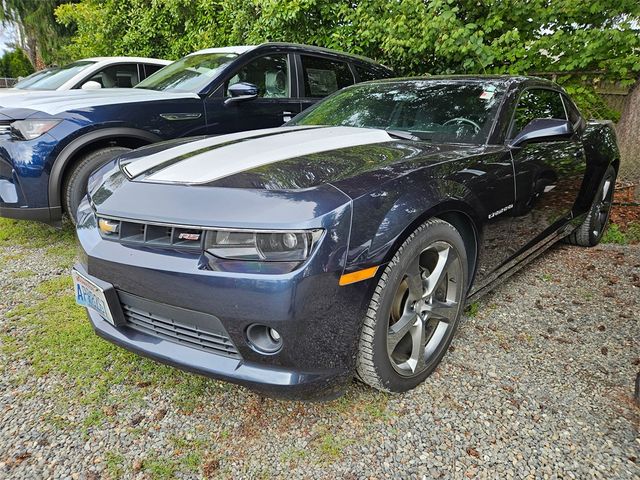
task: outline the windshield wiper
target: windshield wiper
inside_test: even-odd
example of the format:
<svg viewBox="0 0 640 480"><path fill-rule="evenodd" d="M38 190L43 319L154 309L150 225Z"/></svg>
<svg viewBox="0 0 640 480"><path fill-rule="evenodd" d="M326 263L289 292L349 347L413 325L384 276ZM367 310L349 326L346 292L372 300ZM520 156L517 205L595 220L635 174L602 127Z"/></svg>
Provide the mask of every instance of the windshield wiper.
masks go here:
<svg viewBox="0 0 640 480"><path fill-rule="evenodd" d="M420 141L420 138L414 135L409 132L400 130L396 130L387 128L385 130L389 135L397 138L415 141Z"/></svg>

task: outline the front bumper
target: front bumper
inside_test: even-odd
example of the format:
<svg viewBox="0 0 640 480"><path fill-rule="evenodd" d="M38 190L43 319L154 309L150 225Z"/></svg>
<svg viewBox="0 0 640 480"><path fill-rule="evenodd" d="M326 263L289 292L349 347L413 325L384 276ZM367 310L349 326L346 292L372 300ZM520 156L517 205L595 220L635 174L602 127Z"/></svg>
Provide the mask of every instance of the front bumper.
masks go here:
<svg viewBox="0 0 640 480"><path fill-rule="evenodd" d="M247 362L240 358L232 358L183 345L127 326L114 326L94 311L88 309L88 317L96 333L104 339L133 352L190 372L246 386L277 397L301 399L314 398L330 399L340 395L351 375L340 375L340 372L305 372L290 368L283 368ZM76 269L95 283L104 283L86 273L81 266L76 265ZM114 313L122 315L118 305Z"/></svg>
<svg viewBox="0 0 640 480"><path fill-rule="evenodd" d="M0 216L10 218L42 221L48 223L56 223L62 218L62 210L60 206L51 206L49 200L49 179L51 164L51 158L55 157L56 147L56 140L47 133L31 141L17 141L5 135L0 135Z"/></svg>
<svg viewBox="0 0 640 480"><path fill-rule="evenodd" d="M89 208L86 200L79 210L78 236L86 257L78 269L93 282L114 289L118 300L109 306L117 318L122 318L122 307L129 295L177 312L176 322L189 323L190 315L209 316L211 329L215 330L217 320L237 352L237 356L221 355L183 344L148 331L141 331L121 322L112 325L90 310L89 318L98 335L129 350L188 371L243 385L271 396L294 399L327 399L340 395L353 376L360 330L374 284L374 279L343 287L338 284L344 265L350 220L347 210L334 215L328 222L333 225L315 252L303 267L293 272L277 274L226 272L207 270L202 254L137 247L102 239L95 226L95 215L81 213ZM284 340L281 350L274 354L262 354L255 350L247 339L247 328L253 324L266 325L276 329Z"/></svg>

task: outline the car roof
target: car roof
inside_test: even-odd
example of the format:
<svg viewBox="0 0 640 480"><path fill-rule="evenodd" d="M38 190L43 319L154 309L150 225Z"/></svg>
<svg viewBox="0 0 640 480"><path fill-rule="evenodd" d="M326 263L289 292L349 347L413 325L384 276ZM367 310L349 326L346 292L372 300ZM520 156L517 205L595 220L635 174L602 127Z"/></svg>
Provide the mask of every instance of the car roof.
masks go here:
<svg viewBox="0 0 640 480"><path fill-rule="evenodd" d="M301 44L286 42L267 42L257 45L253 45L233 46L210 48L197 51L188 55L207 53L232 53L240 55L247 52L260 48L277 47L286 47L321 53L328 53L339 56L357 60L390 70L389 68L381 64L370 58L341 51L316 46Z"/></svg>
<svg viewBox="0 0 640 480"><path fill-rule="evenodd" d="M135 62L148 63L166 65L173 62L172 61L161 59L143 57L125 56L114 56L112 57L93 57L77 60L78 61L90 61L108 63Z"/></svg>

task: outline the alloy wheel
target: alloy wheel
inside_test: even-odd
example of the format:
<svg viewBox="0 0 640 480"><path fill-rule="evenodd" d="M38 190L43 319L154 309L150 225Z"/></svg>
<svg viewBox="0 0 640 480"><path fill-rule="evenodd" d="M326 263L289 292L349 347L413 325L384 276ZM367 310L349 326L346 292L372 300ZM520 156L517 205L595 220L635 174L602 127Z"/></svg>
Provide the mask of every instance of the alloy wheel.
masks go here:
<svg viewBox="0 0 640 480"><path fill-rule="evenodd" d="M410 263L396 291L391 309L387 334L387 352L392 366L398 374L409 377L418 375L428 368L448 336L447 334L452 327L461 305L463 292L462 265L460 257L452 245L443 241L437 241L426 247Z"/></svg>

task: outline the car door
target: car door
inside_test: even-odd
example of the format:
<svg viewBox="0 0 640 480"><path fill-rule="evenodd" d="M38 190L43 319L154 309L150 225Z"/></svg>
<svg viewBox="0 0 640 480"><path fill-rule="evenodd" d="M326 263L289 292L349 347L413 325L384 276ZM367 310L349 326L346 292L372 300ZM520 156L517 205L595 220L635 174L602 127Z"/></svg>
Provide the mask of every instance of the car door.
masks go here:
<svg viewBox="0 0 640 480"><path fill-rule="evenodd" d="M300 112L300 102L297 96L297 84L293 62L293 56L288 53L270 53L250 60L230 73L222 85L211 95L205 100L207 113L208 133L216 134L265 128L278 127ZM231 96L229 92L229 87L240 82L248 83L256 86L258 91L257 98L232 102L227 101Z"/></svg>
<svg viewBox="0 0 640 480"><path fill-rule="evenodd" d="M513 160L515 173L516 199L513 211L512 231L513 241L512 248L516 254L532 246L566 226L571 217L584 178L586 167L585 152L579 135L576 131L571 138L547 139L541 142L529 143L510 149ZM512 139L534 119L552 119L567 120L567 112L560 92L551 89L537 88L530 88L521 93L514 113L508 137Z"/></svg>
<svg viewBox="0 0 640 480"><path fill-rule="evenodd" d="M348 86L352 85L356 82L351 66L346 62L316 55L306 54L300 54L297 58L298 71L300 72L300 93L302 110L306 109L320 100L338 90Z"/></svg>

